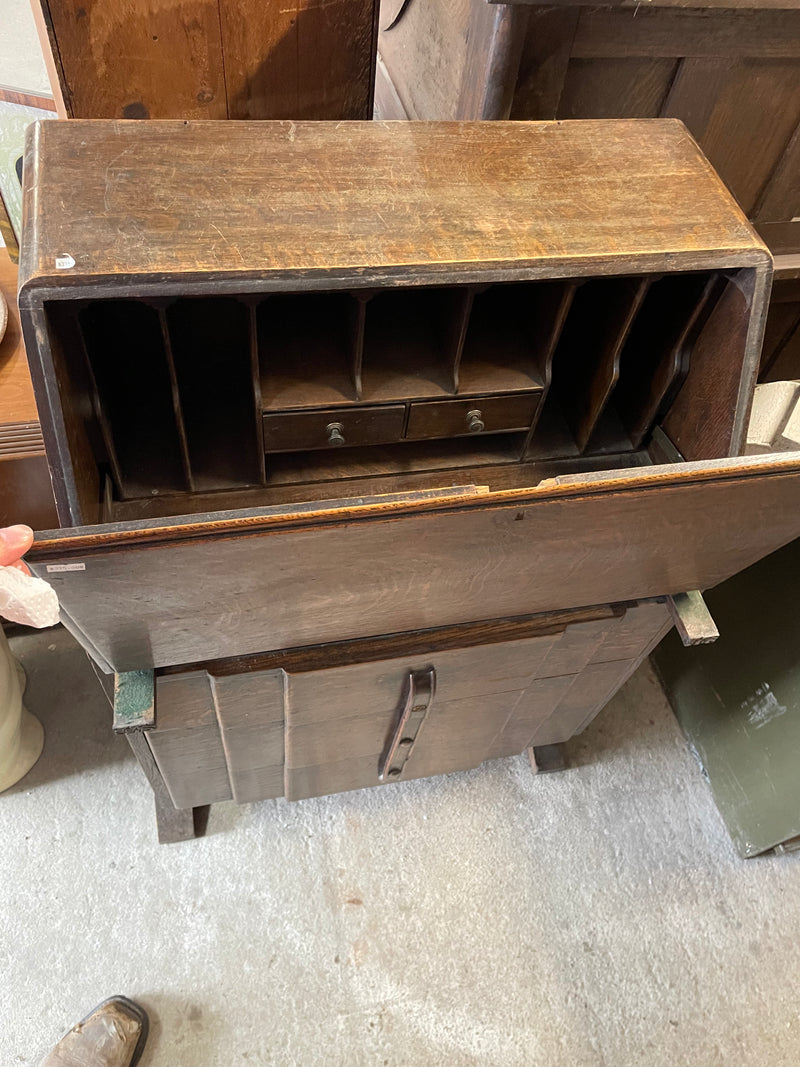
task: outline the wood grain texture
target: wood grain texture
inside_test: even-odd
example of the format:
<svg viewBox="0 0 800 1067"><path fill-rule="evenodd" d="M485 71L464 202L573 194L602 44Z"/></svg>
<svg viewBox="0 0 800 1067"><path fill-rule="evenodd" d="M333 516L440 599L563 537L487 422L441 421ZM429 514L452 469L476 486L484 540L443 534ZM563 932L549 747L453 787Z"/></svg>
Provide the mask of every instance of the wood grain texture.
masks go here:
<svg viewBox="0 0 800 1067"><path fill-rule="evenodd" d="M642 5L636 12L591 8L583 10L574 40L572 53L575 58L618 58L623 56L674 57L735 57L794 58L800 50L800 10L753 10L749 4L747 9L714 11L707 8L658 10Z"/></svg>
<svg viewBox="0 0 800 1067"><path fill-rule="evenodd" d="M800 122L800 35L790 57L781 59L708 60L689 58L684 60L663 111L664 116L684 118L703 151L748 215L760 215L757 209L762 199L768 206L762 221L789 220L796 212L790 208L792 187L796 190L796 176L790 177L784 168L792 168L792 158L782 159ZM773 174L780 179L773 189L770 184Z"/></svg>
<svg viewBox="0 0 800 1067"><path fill-rule="evenodd" d="M58 59L65 102L71 118L228 118L219 14L217 0L198 0L192 3L175 3L170 0L148 0L145 4L127 0L42 0Z"/></svg>
<svg viewBox="0 0 800 1067"><path fill-rule="evenodd" d="M243 3L239 0L220 0L219 7L229 119L313 119L322 120L367 119L371 117L377 31L376 20L378 3L371 0L296 0L292 3Z"/></svg>
<svg viewBox="0 0 800 1067"><path fill-rule="evenodd" d="M284 700L285 674L281 668L233 675L211 676L210 681L233 797L240 804L283 795L284 775Z"/></svg>
<svg viewBox="0 0 800 1067"><path fill-rule="evenodd" d="M681 389L663 420L663 428L681 454L693 460L737 453L742 449L756 379L765 322L763 304L758 315L751 315L755 288L765 284L765 278L752 278L729 283L717 301L702 332L693 346L687 376ZM732 344L746 352L742 378L737 382L723 372ZM732 421L729 417L731 411L738 412ZM707 403L713 396L715 403Z"/></svg>
<svg viewBox="0 0 800 1067"><path fill-rule="evenodd" d="M374 284L380 279L422 283L597 274L769 263L765 249L678 122L625 122L448 124L432 123L91 123L43 123L31 129L26 153L27 226L20 272L22 308L35 302L35 286L102 288L123 268L130 292L192 292L192 282L214 273L219 291L285 288ZM76 267L58 272L54 257L64 251L74 256ZM245 165L208 167L208 157L247 161ZM59 210L66 196L74 210Z"/></svg>
<svg viewBox="0 0 800 1067"><path fill-rule="evenodd" d="M160 677L156 680L156 729L148 731L148 743L173 802L176 808L193 808L232 798L232 792L211 689L205 671L188 674Z"/></svg>
<svg viewBox="0 0 800 1067"><path fill-rule="evenodd" d="M41 537L28 556L35 570L51 579L72 618L89 626L101 652L116 670L136 669L475 620L669 594L691 588L708 588L800 534L800 456L789 454L778 459L754 457L581 476L534 489L486 495L453 507L432 503L376 505L299 515L243 516L216 523L114 529L113 525ZM84 561L86 570L46 574L47 561ZM298 603L296 589L308 590ZM748 514L746 527L735 517Z"/></svg>

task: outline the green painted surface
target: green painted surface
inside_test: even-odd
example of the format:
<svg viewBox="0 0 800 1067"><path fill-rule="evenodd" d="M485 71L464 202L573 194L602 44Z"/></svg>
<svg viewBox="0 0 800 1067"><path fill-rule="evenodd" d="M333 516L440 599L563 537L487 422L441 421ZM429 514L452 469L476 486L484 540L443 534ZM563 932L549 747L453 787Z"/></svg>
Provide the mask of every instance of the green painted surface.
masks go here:
<svg viewBox="0 0 800 1067"><path fill-rule="evenodd" d="M114 731L121 731L152 728L155 724L154 691L154 675L152 670L121 673L115 676L114 697Z"/></svg>
<svg viewBox="0 0 800 1067"><path fill-rule="evenodd" d="M684 649L673 630L661 644L653 656L677 716L706 773L718 807L739 853L749 858L800 836L800 540L704 595L721 635L715 644Z"/></svg>

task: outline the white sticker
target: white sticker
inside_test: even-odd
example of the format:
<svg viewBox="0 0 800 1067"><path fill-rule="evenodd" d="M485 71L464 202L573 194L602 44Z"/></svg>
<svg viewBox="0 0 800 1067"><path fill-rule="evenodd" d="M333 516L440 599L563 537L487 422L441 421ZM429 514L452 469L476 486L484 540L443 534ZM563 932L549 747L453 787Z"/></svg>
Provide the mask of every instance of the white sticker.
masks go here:
<svg viewBox="0 0 800 1067"><path fill-rule="evenodd" d="M72 256L68 253L61 253L55 257L55 265L57 270L70 269L75 266L76 262Z"/></svg>
<svg viewBox="0 0 800 1067"><path fill-rule="evenodd" d="M48 573L57 573L79 571L85 571L86 568L84 563L71 563L73 564L57 565L46 565L46 569Z"/></svg>

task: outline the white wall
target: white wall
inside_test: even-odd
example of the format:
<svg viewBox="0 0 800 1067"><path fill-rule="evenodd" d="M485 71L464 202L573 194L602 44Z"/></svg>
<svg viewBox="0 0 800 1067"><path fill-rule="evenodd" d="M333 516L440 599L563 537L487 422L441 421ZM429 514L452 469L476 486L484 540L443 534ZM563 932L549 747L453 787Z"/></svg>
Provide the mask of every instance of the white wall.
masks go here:
<svg viewBox="0 0 800 1067"><path fill-rule="evenodd" d="M50 87L30 5L32 0L0 0L0 86L42 95L50 95Z"/></svg>

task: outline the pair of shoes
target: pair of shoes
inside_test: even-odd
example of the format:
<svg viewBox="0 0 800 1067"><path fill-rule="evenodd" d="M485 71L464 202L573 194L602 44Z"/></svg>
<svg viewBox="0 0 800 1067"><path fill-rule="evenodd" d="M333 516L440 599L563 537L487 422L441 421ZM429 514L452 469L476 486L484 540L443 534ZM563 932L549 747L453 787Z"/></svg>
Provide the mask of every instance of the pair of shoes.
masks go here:
<svg viewBox="0 0 800 1067"><path fill-rule="evenodd" d="M139 1060L148 1036L149 1022L146 1012L139 1005L124 997L118 995L100 1004L68 1033L47 1055L41 1062L40 1067L134 1067Z"/></svg>

